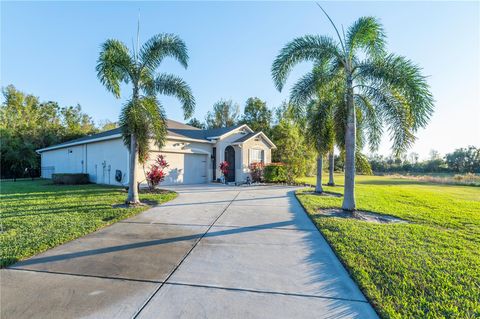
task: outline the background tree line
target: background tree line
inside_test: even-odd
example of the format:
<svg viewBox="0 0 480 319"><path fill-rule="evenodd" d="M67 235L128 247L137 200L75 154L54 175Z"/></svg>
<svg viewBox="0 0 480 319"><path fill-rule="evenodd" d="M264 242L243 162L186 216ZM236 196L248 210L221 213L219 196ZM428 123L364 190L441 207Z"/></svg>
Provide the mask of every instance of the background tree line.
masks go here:
<svg viewBox="0 0 480 319"><path fill-rule="evenodd" d="M450 153L447 153L443 158L436 150L431 150L428 160L418 161L418 154L412 152L409 156L391 157L376 155L369 158L370 165L375 173L476 173L480 173L480 148L473 146L469 146L466 148L459 148Z"/></svg>
<svg viewBox="0 0 480 319"><path fill-rule="evenodd" d="M3 101L0 107L0 166L2 178L11 178L22 177L26 175L34 177L39 176L40 170L40 157L35 150L76 138L117 127L115 122L103 121L96 125L90 116L82 112L81 105L61 107L56 101L42 101L36 96L19 91L12 84L2 89Z"/></svg>

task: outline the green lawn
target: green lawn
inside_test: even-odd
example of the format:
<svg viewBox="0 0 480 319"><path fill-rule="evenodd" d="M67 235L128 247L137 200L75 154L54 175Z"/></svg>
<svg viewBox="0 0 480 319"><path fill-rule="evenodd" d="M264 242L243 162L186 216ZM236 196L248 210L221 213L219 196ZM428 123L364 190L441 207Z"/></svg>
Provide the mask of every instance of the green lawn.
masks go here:
<svg viewBox="0 0 480 319"><path fill-rule="evenodd" d="M383 318L480 318L480 187L441 185L396 178L372 176L358 176L356 187L357 209L397 216L411 223L393 224L377 224L334 217L322 217L318 210L325 208L340 208L342 198L326 197L297 193L299 199L307 210L319 229L329 242L360 287ZM328 191L343 193L343 185L335 187L324 187ZM314 184L316 178L305 178L298 181ZM337 175L337 183L343 184L343 177Z"/></svg>
<svg viewBox="0 0 480 319"><path fill-rule="evenodd" d="M127 196L124 189L117 187L111 187L92 184L67 186L53 185L49 180L25 180L14 182L6 182L2 181L0 195L0 222L0 241L2 246L0 266L4 267L17 261L31 256L63 243L94 231L102 227L136 214L150 207L147 206L128 208L112 207L112 205L122 204ZM140 194L141 200L147 200L152 203L162 203L176 197L176 193L170 192L162 194Z"/></svg>

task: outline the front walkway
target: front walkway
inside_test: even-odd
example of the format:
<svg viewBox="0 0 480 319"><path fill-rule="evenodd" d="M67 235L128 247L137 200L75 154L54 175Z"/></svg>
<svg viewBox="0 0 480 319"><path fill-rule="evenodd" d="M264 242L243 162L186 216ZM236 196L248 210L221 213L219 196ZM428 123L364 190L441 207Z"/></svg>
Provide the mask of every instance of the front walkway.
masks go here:
<svg viewBox="0 0 480 319"><path fill-rule="evenodd" d="M229 187L217 185L180 186L174 189L181 194L177 199L74 241L65 244L1 271L1 318L213 318L377 318L376 314L302 209L293 194L294 188L268 186L262 187Z"/></svg>

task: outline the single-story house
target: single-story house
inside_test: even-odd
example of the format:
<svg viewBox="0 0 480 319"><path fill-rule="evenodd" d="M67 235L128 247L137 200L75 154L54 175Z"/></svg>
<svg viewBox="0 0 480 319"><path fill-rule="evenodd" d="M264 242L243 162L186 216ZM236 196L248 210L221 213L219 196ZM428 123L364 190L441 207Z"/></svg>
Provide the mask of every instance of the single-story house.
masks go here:
<svg viewBox="0 0 480 319"><path fill-rule="evenodd" d="M161 150L152 143L149 161L155 160L157 154L163 154L169 165L166 177L162 185L187 184L205 183L216 180L222 176L219 166L222 161L227 161L230 166L226 181L240 183L245 182L250 173L249 164L256 162L262 162L266 164L271 163L271 150L277 148L263 132L255 132L246 124L229 127L203 130L171 120L167 120L167 138L164 146ZM111 130L73 140L37 150L41 157L41 177L50 179L53 173L87 173L91 182L100 184L127 185L129 174L129 151L123 142L120 128ZM138 176L141 181L145 180L144 169L142 165L138 165ZM146 170L151 165L147 163L145 166Z"/></svg>

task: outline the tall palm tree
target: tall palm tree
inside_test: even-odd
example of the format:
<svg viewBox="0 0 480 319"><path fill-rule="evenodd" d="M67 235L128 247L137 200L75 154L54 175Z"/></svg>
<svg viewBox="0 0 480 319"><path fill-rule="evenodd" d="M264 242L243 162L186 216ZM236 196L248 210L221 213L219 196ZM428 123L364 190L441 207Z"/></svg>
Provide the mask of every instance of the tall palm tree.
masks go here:
<svg viewBox="0 0 480 319"><path fill-rule="evenodd" d="M333 163L331 159L336 141L335 126L343 125L343 119L335 116L335 111L344 107L344 91L342 78L338 77L330 77L330 68L328 59L321 59L315 62L313 70L298 80L293 86L290 93L290 99L297 112L306 113L307 123L307 134L313 140L318 154L317 161L317 178L315 192L319 193L323 192L322 182L323 164L324 157L329 154L329 185L334 184L333 179ZM307 110L304 109L304 105L307 105Z"/></svg>
<svg viewBox="0 0 480 319"><path fill-rule="evenodd" d="M317 193L322 193L323 191L322 183L323 167L323 160L326 154L330 152L334 145L334 141L333 118L332 114L333 108L331 104L324 100L315 100L310 103L307 112L307 135L311 140L315 141L315 145L317 153L317 171L316 178L317 176L315 191Z"/></svg>
<svg viewBox="0 0 480 319"><path fill-rule="evenodd" d="M361 109L363 121L362 128L366 133L371 150L378 148L384 125L388 128L393 144L392 148L396 154L406 151L415 140L415 133L420 127L425 127L433 111L433 99L425 78L421 73L421 69L405 57L386 53L385 48L385 34L382 26L375 17L361 17L348 28L346 34L341 36L332 19L324 12L336 31L338 42L327 36L309 35L294 39L282 49L272 65L272 75L276 88L281 91L292 68L301 61L312 61L316 63L324 59L329 60L330 70L324 77L325 81L339 76L343 78L345 90L345 107L342 116L345 122L344 130L345 152L345 171L344 194L342 209L352 211L356 208L354 193L355 179L355 162L357 147L357 110Z"/></svg>
<svg viewBox="0 0 480 319"><path fill-rule="evenodd" d="M149 150L149 143L151 138L159 148L163 147L166 136L166 118L162 104L157 100L157 95L163 94L177 97L181 101L185 119L189 118L194 113L195 101L190 88L181 78L170 74L155 74L164 58L171 57L177 60L183 67L187 68L188 56L186 45L180 38L172 34L159 34L152 37L140 47L137 33L137 45L131 52L124 43L114 39L109 39L102 44L96 68L98 79L116 98L120 98L120 85L123 83L132 85L132 94L123 107L120 116L120 124L125 145L129 148L129 186L127 204L139 204L137 177L137 167L139 160L144 160Z"/></svg>

